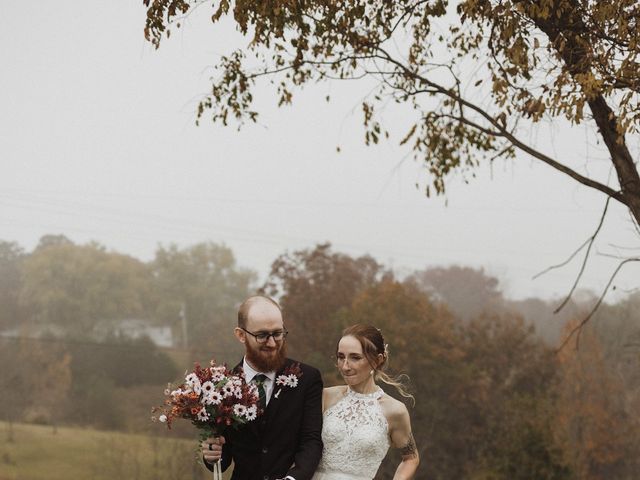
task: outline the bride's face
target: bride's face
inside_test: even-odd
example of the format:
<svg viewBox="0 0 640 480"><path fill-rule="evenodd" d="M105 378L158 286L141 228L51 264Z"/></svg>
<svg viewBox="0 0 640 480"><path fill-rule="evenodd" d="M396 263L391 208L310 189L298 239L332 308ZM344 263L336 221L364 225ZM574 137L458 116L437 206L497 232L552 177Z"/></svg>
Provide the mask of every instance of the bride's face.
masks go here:
<svg viewBox="0 0 640 480"><path fill-rule="evenodd" d="M346 383L351 386L360 384L366 381L370 378L372 368L363 351L362 346L359 340L352 336L344 336L340 341L338 345L337 358L337 366Z"/></svg>

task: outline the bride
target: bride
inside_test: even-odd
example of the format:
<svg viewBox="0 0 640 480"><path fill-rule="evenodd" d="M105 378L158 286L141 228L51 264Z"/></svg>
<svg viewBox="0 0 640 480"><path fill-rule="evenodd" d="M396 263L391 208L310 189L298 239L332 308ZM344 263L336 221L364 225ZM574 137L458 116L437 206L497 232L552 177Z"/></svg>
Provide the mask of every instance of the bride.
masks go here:
<svg viewBox="0 0 640 480"><path fill-rule="evenodd" d="M323 392L323 423L322 436L324 447L321 461L312 480L372 480L390 446L401 449L402 460L395 471L394 480L413 479L419 463L419 457L413 437L408 411L404 404L383 392L376 382L381 381L394 386L402 396L413 398L404 389L401 383L392 379L382 371L388 361L388 352L381 332L373 326L357 324L344 330L337 347L337 367L347 385L325 388Z"/></svg>

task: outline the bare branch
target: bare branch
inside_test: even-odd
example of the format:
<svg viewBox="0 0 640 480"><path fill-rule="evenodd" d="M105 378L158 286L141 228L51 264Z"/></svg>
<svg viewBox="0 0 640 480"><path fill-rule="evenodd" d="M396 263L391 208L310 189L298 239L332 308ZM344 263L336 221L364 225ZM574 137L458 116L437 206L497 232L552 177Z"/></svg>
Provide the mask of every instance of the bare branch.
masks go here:
<svg viewBox="0 0 640 480"><path fill-rule="evenodd" d="M583 328L593 316L598 309L615 278L624 265L631 262L640 262L640 257L635 258L628 258L620 262L609 279L609 280L597 302L589 313L577 326L572 329L556 351L557 352L561 351L567 344L573 336L577 333L576 342L576 349L579 348L580 335Z"/></svg>
<svg viewBox="0 0 640 480"><path fill-rule="evenodd" d="M617 260L623 260L629 258L628 256L623 256L610 254L604 253L599 253L600 256Z"/></svg>
<svg viewBox="0 0 640 480"><path fill-rule="evenodd" d="M532 276L532 281L547 273L552 270L560 268L566 265L591 241L593 237L591 237L584 241L582 245L575 250L565 261L559 264L553 265Z"/></svg>
<svg viewBox="0 0 640 480"><path fill-rule="evenodd" d="M613 244L614 243L609 243L608 245L613 248L620 250L622 250L635 251L640 250L640 247L631 247ZM607 255L605 254L600 254L605 256Z"/></svg>
<svg viewBox="0 0 640 480"><path fill-rule="evenodd" d="M587 240L588 246L579 272L570 291L569 292L562 303L554 310L554 314L556 314L567 304L576 288L581 278L586 266L589 256L590 251L597 236L604 222L608 208L611 197L607 197L606 203L598 225L592 236ZM579 248L581 249L584 247L584 243L583 246Z"/></svg>

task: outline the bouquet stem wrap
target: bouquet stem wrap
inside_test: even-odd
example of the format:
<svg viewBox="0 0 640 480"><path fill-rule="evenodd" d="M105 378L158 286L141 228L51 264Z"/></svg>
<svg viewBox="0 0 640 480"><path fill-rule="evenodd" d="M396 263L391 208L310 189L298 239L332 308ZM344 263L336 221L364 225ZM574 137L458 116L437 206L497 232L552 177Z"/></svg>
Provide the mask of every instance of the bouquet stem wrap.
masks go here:
<svg viewBox="0 0 640 480"><path fill-rule="evenodd" d="M222 480L222 478L221 461L219 460L213 464L213 480Z"/></svg>

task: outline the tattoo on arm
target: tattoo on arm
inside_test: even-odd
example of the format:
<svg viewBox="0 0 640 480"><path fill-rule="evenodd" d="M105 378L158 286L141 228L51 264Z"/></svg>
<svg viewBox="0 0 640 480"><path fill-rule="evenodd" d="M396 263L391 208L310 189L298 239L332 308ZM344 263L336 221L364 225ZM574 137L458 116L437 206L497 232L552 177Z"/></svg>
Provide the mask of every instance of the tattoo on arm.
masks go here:
<svg viewBox="0 0 640 480"><path fill-rule="evenodd" d="M417 450L414 438L412 434L412 432L409 433L409 438L407 442L404 447L401 448L401 454L404 458L404 456L416 457L417 455Z"/></svg>

